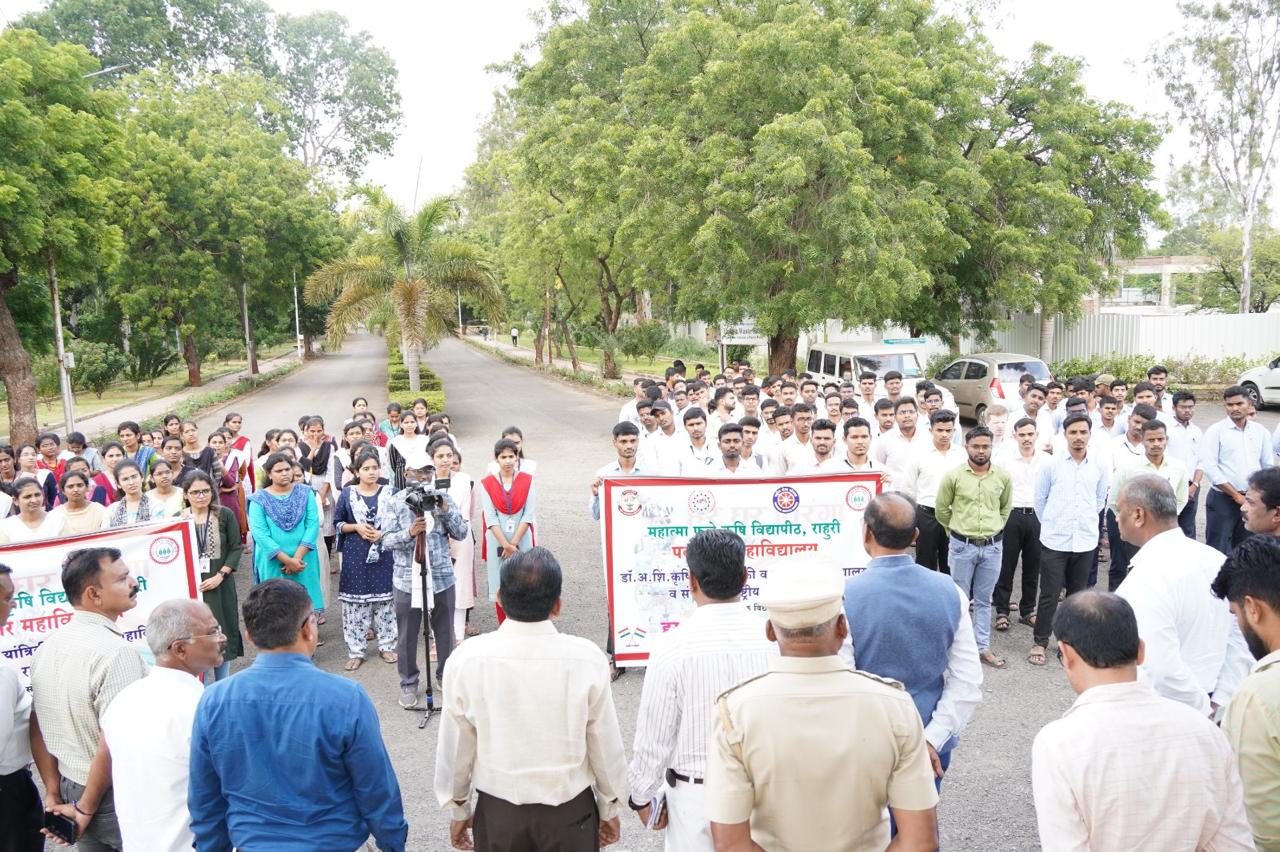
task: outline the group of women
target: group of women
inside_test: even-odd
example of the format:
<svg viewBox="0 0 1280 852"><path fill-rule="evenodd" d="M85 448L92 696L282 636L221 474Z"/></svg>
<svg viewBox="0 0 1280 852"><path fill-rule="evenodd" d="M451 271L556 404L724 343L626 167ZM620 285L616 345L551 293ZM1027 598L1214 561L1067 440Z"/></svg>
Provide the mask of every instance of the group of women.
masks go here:
<svg viewBox="0 0 1280 852"><path fill-rule="evenodd" d="M382 542L382 526L392 494L405 486L404 463L420 449L446 438L454 446L454 469L436 473L450 479L449 494L465 519L482 518L481 559L485 562L490 600L495 603L502 561L535 545L535 463L523 457L523 434L514 426L504 431L494 450L494 459L478 483L461 470L463 455L446 413L429 414L422 399L411 408L389 407L387 420L378 423L364 399L357 399L339 435L330 435L320 416L301 417L296 428L269 429L255 457L239 414L231 413L201 446L197 424L168 415L161 429L145 431L129 421L120 425L119 438L93 448L77 433L68 436L66 450L52 433L16 449L0 445L0 544L74 535L184 515L194 521L201 592L229 640L226 662L208 680L226 677L228 663L243 653L234 578L247 540L251 542L254 581L286 576L306 588L321 622L324 618L331 554L341 553L338 589L350 670L362 665L370 639L384 662L396 663L396 622L393 603L393 554ZM475 539L450 542L457 580L455 636L475 635L469 619L477 596Z"/></svg>

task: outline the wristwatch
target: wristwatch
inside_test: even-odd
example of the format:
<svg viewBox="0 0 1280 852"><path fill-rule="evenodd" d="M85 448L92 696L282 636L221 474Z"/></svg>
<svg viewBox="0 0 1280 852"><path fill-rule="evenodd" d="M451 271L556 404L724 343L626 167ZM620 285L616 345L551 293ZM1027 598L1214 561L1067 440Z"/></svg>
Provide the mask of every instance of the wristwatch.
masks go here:
<svg viewBox="0 0 1280 852"><path fill-rule="evenodd" d="M628 795L627 803L630 809L637 812L648 807L650 803L647 802L643 804L636 804Z"/></svg>

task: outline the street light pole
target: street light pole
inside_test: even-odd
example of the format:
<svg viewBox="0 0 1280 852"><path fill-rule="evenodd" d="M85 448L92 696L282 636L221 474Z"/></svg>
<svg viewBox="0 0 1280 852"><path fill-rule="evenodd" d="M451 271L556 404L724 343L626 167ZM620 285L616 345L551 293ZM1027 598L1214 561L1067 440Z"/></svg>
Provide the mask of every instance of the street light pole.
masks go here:
<svg viewBox="0 0 1280 852"><path fill-rule="evenodd" d="M296 270L293 270L293 292L295 312L295 345L298 357L301 361L304 357L303 340L300 329L300 316L298 296L296 280Z"/></svg>
<svg viewBox="0 0 1280 852"><path fill-rule="evenodd" d="M72 389L69 374L62 325L57 273L52 252L47 256L48 272L48 280L52 304L56 351L58 365L61 394L63 403L65 431L69 433L75 430Z"/></svg>

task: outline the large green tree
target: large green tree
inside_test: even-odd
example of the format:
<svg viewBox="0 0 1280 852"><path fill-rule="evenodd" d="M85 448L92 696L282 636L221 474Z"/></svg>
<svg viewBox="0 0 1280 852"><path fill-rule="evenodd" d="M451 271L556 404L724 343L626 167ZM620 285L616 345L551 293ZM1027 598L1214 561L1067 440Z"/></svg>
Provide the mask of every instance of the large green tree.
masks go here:
<svg viewBox="0 0 1280 852"><path fill-rule="evenodd" d="M1280 148L1280 0L1217 0L1179 4L1187 26L1149 57L1181 119L1201 149L1202 160L1232 200L1241 236L1238 312L1245 313L1255 307L1251 297L1253 232Z"/></svg>
<svg viewBox="0 0 1280 852"><path fill-rule="evenodd" d="M52 45L31 30L10 29L0 34L0 374L5 382L12 440L32 440L36 433L35 384L30 361L5 295L18 286L23 271L55 283L58 269L79 273L113 262L119 250L120 233L106 217L108 199L117 185L112 175L121 160L120 133L115 117L117 98L91 88L86 77L99 66L85 48L68 44Z"/></svg>
<svg viewBox="0 0 1280 852"><path fill-rule="evenodd" d="M18 25L31 27L52 41L66 41L86 46L106 68L121 66L122 73L134 73L164 64L180 74L246 64L261 71L269 67L270 6L260 0L52 0L46 8L23 18Z"/></svg>
<svg viewBox="0 0 1280 852"><path fill-rule="evenodd" d="M423 349L435 344L455 323L456 300L461 293L495 319L501 316L503 300L483 251L477 245L446 230L458 218L455 200L437 197L410 214L399 207L384 191L369 188L364 205L356 212L359 233L348 255L325 264L307 277L305 290L307 302L314 304L331 301L327 322L331 347L338 347L348 332L378 316L393 318L400 340L401 355L409 372L410 390L420 390L420 357Z"/></svg>

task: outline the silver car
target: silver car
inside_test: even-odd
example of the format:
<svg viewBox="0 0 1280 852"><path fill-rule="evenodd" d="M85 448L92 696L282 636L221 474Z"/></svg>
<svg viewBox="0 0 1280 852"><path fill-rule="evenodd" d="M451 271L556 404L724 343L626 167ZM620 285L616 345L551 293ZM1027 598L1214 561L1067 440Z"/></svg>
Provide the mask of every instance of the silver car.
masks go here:
<svg viewBox="0 0 1280 852"><path fill-rule="evenodd" d="M1014 353L976 353L958 358L949 364L934 377L935 383L949 389L955 398L960 416L973 419L980 424L985 424L987 408L998 403L1013 411L1021 402L1018 391L1020 377L1028 372L1039 382L1051 381L1051 374L1046 364L1038 358Z"/></svg>

